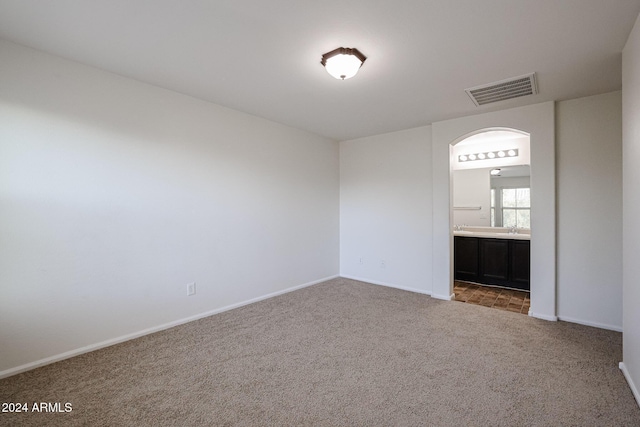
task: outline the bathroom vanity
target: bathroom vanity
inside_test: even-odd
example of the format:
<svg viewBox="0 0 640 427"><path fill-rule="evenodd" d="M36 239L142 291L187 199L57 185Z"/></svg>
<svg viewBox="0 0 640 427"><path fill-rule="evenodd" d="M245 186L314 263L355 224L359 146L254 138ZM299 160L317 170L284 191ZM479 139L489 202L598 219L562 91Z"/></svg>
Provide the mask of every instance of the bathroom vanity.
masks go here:
<svg viewBox="0 0 640 427"><path fill-rule="evenodd" d="M463 227L454 231L454 274L455 280L468 281L483 284L494 285L529 291L530 287L530 230L520 230L516 233L506 228L476 227Z"/></svg>

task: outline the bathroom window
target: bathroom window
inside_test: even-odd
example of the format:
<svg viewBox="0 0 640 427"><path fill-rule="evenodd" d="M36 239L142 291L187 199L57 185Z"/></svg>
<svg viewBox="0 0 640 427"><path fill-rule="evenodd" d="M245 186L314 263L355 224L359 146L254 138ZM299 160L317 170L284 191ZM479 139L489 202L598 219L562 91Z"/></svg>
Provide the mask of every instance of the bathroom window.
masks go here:
<svg viewBox="0 0 640 427"><path fill-rule="evenodd" d="M502 226L505 227L530 228L530 210L531 206L530 199L530 188L501 188Z"/></svg>

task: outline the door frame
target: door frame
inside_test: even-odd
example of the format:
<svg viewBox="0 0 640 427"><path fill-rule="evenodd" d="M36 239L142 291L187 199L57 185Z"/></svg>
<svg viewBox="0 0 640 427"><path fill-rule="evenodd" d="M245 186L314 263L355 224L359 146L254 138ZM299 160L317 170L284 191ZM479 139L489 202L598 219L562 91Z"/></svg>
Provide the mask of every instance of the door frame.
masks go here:
<svg viewBox="0 0 640 427"><path fill-rule="evenodd" d="M555 183L555 102L537 104L433 123L432 128L432 184L433 188L432 271L431 295L435 298L449 300L453 298L453 245L452 222L452 172L451 168L452 146L474 134L494 130L508 130L524 132L530 134L531 200L531 307L529 315L546 320L557 320L556 309L556 216Z"/></svg>

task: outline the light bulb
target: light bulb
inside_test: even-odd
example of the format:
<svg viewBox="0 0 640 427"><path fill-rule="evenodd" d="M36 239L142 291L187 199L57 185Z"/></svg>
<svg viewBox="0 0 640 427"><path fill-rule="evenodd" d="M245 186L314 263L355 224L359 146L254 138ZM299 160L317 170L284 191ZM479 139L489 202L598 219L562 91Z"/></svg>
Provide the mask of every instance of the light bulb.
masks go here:
<svg viewBox="0 0 640 427"><path fill-rule="evenodd" d="M327 59L325 67L328 73L337 79L341 79L344 80L353 77L358 71L362 64L362 61L354 55L344 54L338 54Z"/></svg>

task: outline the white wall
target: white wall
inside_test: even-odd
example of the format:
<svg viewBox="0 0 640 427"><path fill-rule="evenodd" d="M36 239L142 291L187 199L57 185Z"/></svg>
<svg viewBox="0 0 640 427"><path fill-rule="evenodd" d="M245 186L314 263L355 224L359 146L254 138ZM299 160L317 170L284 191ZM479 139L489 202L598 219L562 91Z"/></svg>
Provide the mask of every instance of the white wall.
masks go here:
<svg viewBox="0 0 640 427"><path fill-rule="evenodd" d="M623 87L622 94L623 116L623 362L621 366L638 402L640 403L640 262L640 228L638 224L640 216L640 54L640 17L638 17L623 51Z"/></svg>
<svg viewBox="0 0 640 427"><path fill-rule="evenodd" d="M341 275L380 284L429 293L431 288L431 157L431 127L423 127L340 143L340 265Z"/></svg>
<svg viewBox="0 0 640 427"><path fill-rule="evenodd" d="M558 315L559 319L622 331L622 105L620 91L601 95L560 102L556 106L557 217L557 261Z"/></svg>
<svg viewBox="0 0 640 427"><path fill-rule="evenodd" d="M453 200L453 225L485 226L491 226L490 204L491 200L490 172L491 168L482 168L480 169L454 170L452 174ZM465 208L477 208L482 208L478 210Z"/></svg>
<svg viewBox="0 0 640 427"><path fill-rule="evenodd" d="M249 300L339 274L339 144L311 134L5 42L0 45L0 376L49 360ZM186 284L195 280L198 294L186 297Z"/></svg>

